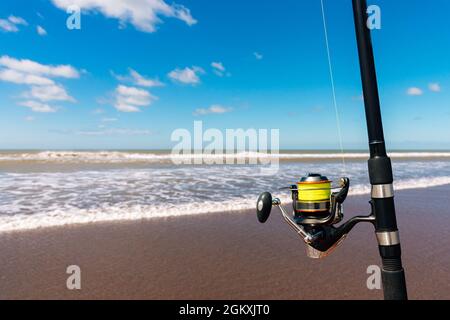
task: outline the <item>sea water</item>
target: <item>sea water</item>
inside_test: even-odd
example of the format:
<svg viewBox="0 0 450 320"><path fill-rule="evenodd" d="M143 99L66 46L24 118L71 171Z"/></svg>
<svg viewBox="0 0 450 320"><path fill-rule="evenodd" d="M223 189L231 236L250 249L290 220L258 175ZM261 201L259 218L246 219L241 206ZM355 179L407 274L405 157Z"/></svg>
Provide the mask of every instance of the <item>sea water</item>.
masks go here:
<svg viewBox="0 0 450 320"><path fill-rule="evenodd" d="M320 173L335 181L345 175L351 179L351 195L369 194L370 189L367 170L368 153L362 152L348 152L344 154L345 167L342 162L342 155L338 152L322 152L292 151L270 156L279 158L279 169L276 175L262 175L257 165L174 165L169 152L159 151L2 151L0 155L0 232L23 230L62 225L111 221L150 219L203 214L219 214L225 211L237 211L254 208L257 197L263 191L269 191L287 201L289 197L288 192L278 190L296 183L300 177L310 172ZM392 152L396 190L423 188L450 184L450 152ZM238 156L249 158L258 155L246 153Z"/></svg>

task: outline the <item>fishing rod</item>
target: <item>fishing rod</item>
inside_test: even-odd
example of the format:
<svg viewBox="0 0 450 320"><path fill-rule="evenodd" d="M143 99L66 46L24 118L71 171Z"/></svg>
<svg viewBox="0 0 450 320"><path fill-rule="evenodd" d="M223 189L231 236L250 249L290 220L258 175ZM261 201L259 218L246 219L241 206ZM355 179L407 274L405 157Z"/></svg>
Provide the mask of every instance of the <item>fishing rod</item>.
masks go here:
<svg viewBox="0 0 450 320"><path fill-rule="evenodd" d="M285 221L300 237L306 245L308 258L325 258L330 254L343 242L350 231L359 223L371 223L374 227L382 263L381 273L385 300L407 300L407 293L405 275L401 259L401 248L395 210L392 165L386 151L380 105L375 64L370 30L367 25L368 17L366 0L352 0L364 100L370 153L370 158L368 162L368 170L371 186L371 213L366 216L357 216L338 226L343 219L343 204L347 197L350 186L350 180L345 177L340 179L338 191L333 192L336 188L328 178L320 174L309 174L301 179L297 184L289 187L293 203L293 214L289 214L279 198L273 198L269 191L260 195L257 202L257 218L261 223L265 223L269 217L273 207L278 207Z"/></svg>
<svg viewBox="0 0 450 320"><path fill-rule="evenodd" d="M385 298L391 300L407 300L407 293L405 275L401 259L401 248L396 218L393 184L393 175L391 161L386 152L380 105L376 72L370 31L367 25L368 17L366 0L353 0L354 18L364 96L364 100L370 150L369 169L370 182L372 186L372 204L373 212L376 218L375 225L380 255L382 259L382 278Z"/></svg>

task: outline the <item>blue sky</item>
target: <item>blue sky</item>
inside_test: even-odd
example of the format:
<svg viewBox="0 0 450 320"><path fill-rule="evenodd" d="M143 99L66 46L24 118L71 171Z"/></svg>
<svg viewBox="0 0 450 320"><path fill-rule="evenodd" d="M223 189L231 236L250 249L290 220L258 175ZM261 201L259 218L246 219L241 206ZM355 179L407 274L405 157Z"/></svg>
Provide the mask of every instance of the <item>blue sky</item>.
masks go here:
<svg viewBox="0 0 450 320"><path fill-rule="evenodd" d="M281 148L302 149L335 149L339 148L319 0L259 0L231 1L177 0L173 2L158 0L123 1L121 5L99 0L89 2L99 5L82 9L80 30L69 30L66 26L68 4L87 2L80 0L9 0L0 2L0 149L34 148L43 149L150 149L171 148L170 134L177 128L193 129L193 121L202 120L205 128L280 128ZM373 36L387 143L391 149L450 149L450 28L446 25L450 4L449 0L377 0L369 3L380 5L382 12L382 29L373 32ZM324 0L344 144L345 149L366 149L367 140L356 46L350 0Z"/></svg>

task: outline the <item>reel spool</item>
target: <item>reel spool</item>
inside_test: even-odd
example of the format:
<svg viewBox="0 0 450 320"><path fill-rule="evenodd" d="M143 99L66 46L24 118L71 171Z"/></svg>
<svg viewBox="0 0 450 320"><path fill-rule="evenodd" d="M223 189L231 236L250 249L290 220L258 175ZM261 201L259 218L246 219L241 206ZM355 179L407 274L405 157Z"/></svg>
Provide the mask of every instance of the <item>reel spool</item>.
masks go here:
<svg viewBox="0 0 450 320"><path fill-rule="evenodd" d="M319 217L322 218L328 214L331 206L331 182L327 177L317 174L310 173L306 176L301 178L296 187L291 190L292 191L293 205L296 219L300 219L303 217L308 217L312 219Z"/></svg>
<svg viewBox="0 0 450 320"><path fill-rule="evenodd" d="M339 186L342 189L338 192L332 193L332 189L338 189L332 187L332 182L327 177L320 174L311 173L306 176L301 178L297 185L291 186L291 190L293 202L294 216L294 221L298 224L306 226L315 226L336 224L342 220L343 214L342 205L346 198L349 190L350 183L348 178L341 178Z"/></svg>

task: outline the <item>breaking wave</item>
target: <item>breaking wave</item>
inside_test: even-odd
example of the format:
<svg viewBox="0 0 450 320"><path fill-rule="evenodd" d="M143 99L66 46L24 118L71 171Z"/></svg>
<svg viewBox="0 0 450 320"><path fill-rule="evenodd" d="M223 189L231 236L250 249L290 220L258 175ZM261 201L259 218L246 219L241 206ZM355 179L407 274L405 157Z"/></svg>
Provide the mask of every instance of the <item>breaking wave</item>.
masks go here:
<svg viewBox="0 0 450 320"><path fill-rule="evenodd" d="M42 152L6 152L0 153L0 162L9 162L13 161L24 162L28 161L41 162L83 163L136 163L140 162L147 163L169 163L173 161L201 159L258 159L275 158L281 160L318 160L322 159L329 160L335 159L338 160L343 157L347 159L366 159L369 157L368 153L362 152L348 152L343 154L336 152L327 153L307 152L277 153L243 152L228 154L172 154L169 152L139 152L117 151L105 151L101 152L95 151L44 151ZM394 159L450 159L450 152L391 152L390 156Z"/></svg>

